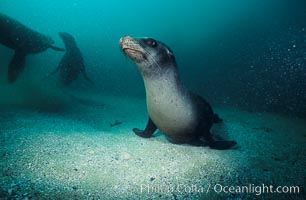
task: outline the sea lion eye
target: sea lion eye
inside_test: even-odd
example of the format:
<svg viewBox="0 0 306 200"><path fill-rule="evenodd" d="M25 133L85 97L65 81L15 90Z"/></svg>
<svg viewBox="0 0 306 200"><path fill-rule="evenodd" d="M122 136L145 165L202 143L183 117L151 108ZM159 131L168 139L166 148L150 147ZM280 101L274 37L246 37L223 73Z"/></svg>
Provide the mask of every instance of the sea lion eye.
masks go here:
<svg viewBox="0 0 306 200"><path fill-rule="evenodd" d="M157 42L153 39L147 39L147 44L152 47L156 47L157 46Z"/></svg>

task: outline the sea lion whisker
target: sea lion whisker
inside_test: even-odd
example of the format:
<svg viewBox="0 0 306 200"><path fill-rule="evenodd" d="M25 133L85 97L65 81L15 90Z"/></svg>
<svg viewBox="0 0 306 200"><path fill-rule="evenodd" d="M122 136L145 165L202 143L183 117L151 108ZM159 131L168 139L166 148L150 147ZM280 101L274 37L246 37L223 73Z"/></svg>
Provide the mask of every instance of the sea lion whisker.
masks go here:
<svg viewBox="0 0 306 200"><path fill-rule="evenodd" d="M159 71L161 71L161 66L159 64L150 52L145 49L142 49L149 55L147 56L149 60L150 61L157 65Z"/></svg>

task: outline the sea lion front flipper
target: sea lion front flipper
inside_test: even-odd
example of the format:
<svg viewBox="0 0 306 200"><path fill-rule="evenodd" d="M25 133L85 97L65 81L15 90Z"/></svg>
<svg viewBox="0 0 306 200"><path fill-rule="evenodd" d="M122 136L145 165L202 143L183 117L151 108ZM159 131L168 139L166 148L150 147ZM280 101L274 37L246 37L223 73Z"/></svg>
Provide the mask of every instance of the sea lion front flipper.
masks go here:
<svg viewBox="0 0 306 200"><path fill-rule="evenodd" d="M93 82L88 76L85 70L85 67L84 64L81 70L82 73L85 80L86 80L92 84L94 84L94 80Z"/></svg>
<svg viewBox="0 0 306 200"><path fill-rule="evenodd" d="M150 138L153 134L157 128L155 124L153 122L149 116L149 118L147 124L147 125L144 131L142 131L136 128L133 129L134 133L139 136L145 138Z"/></svg>
<svg viewBox="0 0 306 200"><path fill-rule="evenodd" d="M11 83L15 82L21 72L24 70L25 66L25 61L26 53L21 52L19 51L15 51L15 53L9 65L8 70L8 81Z"/></svg>
<svg viewBox="0 0 306 200"><path fill-rule="evenodd" d="M50 44L50 48L56 51L62 51L62 52L66 50L63 48L58 47L51 45Z"/></svg>

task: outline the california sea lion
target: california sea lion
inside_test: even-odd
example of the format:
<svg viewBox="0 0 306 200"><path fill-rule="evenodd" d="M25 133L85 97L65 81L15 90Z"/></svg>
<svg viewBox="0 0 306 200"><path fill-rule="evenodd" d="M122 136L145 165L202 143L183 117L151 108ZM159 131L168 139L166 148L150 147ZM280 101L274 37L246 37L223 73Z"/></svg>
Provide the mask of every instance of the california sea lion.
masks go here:
<svg viewBox="0 0 306 200"><path fill-rule="evenodd" d="M120 39L120 44L123 51L137 66L143 78L146 92L147 108L149 115L148 122L146 128L142 131L136 128L132 129L136 134L142 137L148 138L152 136L157 128L171 140L176 143L186 143L194 145L208 145L212 148L217 149L229 149L237 143L234 141L216 141L212 136L210 131L212 124L222 120L213 111L209 103L198 95L191 92L185 88L180 79L176 62L173 52L163 43L150 38L137 39L127 36Z"/></svg>
<svg viewBox="0 0 306 200"><path fill-rule="evenodd" d="M15 53L9 65L8 70L8 81L12 83L17 79L20 73L24 70L25 64L25 59L27 54L34 54L39 53L46 50L46 49L51 48L57 51L64 51L64 49L53 46L54 40L51 38L36 31L32 30L19 22L5 15L0 13L0 43L10 48L15 50Z"/></svg>
<svg viewBox="0 0 306 200"><path fill-rule="evenodd" d="M64 85L68 85L78 78L78 77L81 73L85 79L91 83L93 83L93 82L87 75L85 70L85 66L83 61L83 57L81 51L80 51L74 38L71 34L64 32L59 32L59 35L62 39L65 45L66 51L56 70L50 74L55 74L58 70L60 74L60 82Z"/></svg>

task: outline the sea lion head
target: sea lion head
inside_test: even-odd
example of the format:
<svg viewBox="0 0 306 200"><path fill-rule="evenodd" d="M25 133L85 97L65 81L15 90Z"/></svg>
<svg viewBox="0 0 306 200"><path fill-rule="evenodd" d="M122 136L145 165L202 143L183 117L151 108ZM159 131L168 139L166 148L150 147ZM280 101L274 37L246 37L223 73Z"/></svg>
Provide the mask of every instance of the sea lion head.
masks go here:
<svg viewBox="0 0 306 200"><path fill-rule="evenodd" d="M66 32L60 32L58 33L59 35L62 39L65 45L66 49L70 50L73 49L77 48L77 45L75 40L73 36L70 34Z"/></svg>
<svg viewBox="0 0 306 200"><path fill-rule="evenodd" d="M133 38L129 36L125 36L120 39L120 44L121 48L124 52L138 67L143 76L146 76L156 74L164 73L164 70L172 69L177 67L175 58L172 50L163 43L152 38Z"/></svg>

